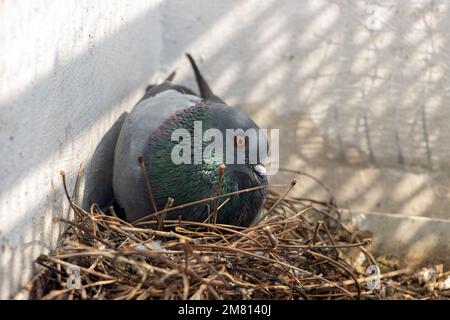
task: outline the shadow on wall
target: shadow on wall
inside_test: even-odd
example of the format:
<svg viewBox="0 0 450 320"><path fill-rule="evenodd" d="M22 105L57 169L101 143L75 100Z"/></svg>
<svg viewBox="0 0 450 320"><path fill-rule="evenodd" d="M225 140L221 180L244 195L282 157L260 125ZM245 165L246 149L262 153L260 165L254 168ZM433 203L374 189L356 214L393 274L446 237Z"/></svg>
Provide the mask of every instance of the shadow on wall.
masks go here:
<svg viewBox="0 0 450 320"><path fill-rule="evenodd" d="M34 81L15 96L0 102L0 141L2 146L0 196L1 225L0 230L0 298L7 298L30 279L35 267L34 260L39 254L47 252L54 247L64 225L51 221L54 216L68 217L68 205L64 195L59 170L65 170L70 191L74 189L78 169L93 153L96 143L118 118L123 111L124 104L130 107L141 97L141 92L159 65L160 43L148 44L156 40L148 31L160 32L152 25L159 26L157 7L141 14L109 36L96 34L95 26L89 33L90 47L67 60L56 53L53 69L44 76ZM101 178L109 173L105 169L88 167L86 181L91 182L94 177L100 183L90 189L95 197L104 182ZM83 42L88 29L98 18L98 13L89 6L83 13L86 25L75 40ZM117 121L103 138L94 155L110 156L106 142L116 134L119 125ZM112 12L103 12L107 19ZM98 36L102 40L94 41L93 36Z"/></svg>
<svg viewBox="0 0 450 320"><path fill-rule="evenodd" d="M230 103L249 113L264 128L280 128L282 166L306 170L322 179L345 205L364 210L405 213L448 218L450 174L450 148L447 143L450 139L450 116L448 86L450 7L447 1L419 2L331 1L308 1L303 3L268 1L256 7L251 3L223 10L216 0L210 2L194 1L184 6L177 1L168 1L163 8L166 16L164 56L169 65L179 64L180 78L192 87L193 79L182 54L186 49L199 58L201 68L217 93ZM303 195L323 196L318 187L307 182L298 188ZM185 18L178 19L177 10L185 12ZM182 30L190 30L180 37ZM208 15L199 14L203 9Z"/></svg>
<svg viewBox="0 0 450 320"><path fill-rule="evenodd" d="M0 296L4 297L26 281L31 273L17 272L26 266L30 266L37 255L54 243L63 226L50 222L53 216L66 215L59 170L67 170L70 189L74 186L79 163L93 154L92 162L86 169L85 205L91 200L104 201L111 195L108 166L102 165L102 159L111 159L113 150L110 144L117 135L124 116L108 131L111 125L123 110L111 112L119 102L128 102L131 108L141 95L128 99L131 93L146 86L152 72L160 71L164 75L176 65L181 65L176 82L196 87L183 53L188 51L198 58L200 67L216 92L231 104L238 106L251 115L264 128L281 128L280 160L283 166L310 172L332 187L334 194L379 210L401 211L416 199L428 199L421 202L420 212L444 212L450 203L447 190L440 197L430 182L447 187L450 180L443 172L447 168L450 112L447 87L448 79L450 8L446 1L411 5L403 2L381 5L376 1L361 2L357 5L350 1L288 1L245 2L233 1L192 1L188 3L171 0L162 3L158 9L146 12L88 50L67 61L55 61L54 70L22 93L0 106L0 111L14 106L13 115L28 114L29 120L41 117L42 109L33 107L33 100L59 107L45 111L46 123L53 123L61 136L16 163L15 174L0 186L1 191L16 190L20 184L29 195L42 186L37 181L27 182L22 173L37 170L50 163L54 170L48 197L32 199L21 211L37 213L32 218L28 215L19 216L10 228L1 232L2 256L0 275ZM163 45L159 61L147 57L155 56L144 43L155 39L146 36L148 24L151 19L161 21ZM46 138L46 129L42 122L19 123L27 128L14 137L14 143L34 140L33 135ZM368 27L366 19L374 17L367 10L373 3L381 11L381 29ZM83 147L78 139L84 136L101 136L107 132L95 150ZM317 185L301 180L299 193L323 197ZM118 82L108 87L91 83L127 74L128 82ZM82 96L71 90L76 81L83 81L86 92ZM101 110L89 111L91 101L104 101ZM91 73L79 75L80 65ZM22 237L24 225L31 230ZM6 156L5 163L15 160ZM7 151L18 152L7 145ZM134 59L122 59L123 54ZM129 61L140 61L135 66ZM47 89L56 87L50 94Z"/></svg>

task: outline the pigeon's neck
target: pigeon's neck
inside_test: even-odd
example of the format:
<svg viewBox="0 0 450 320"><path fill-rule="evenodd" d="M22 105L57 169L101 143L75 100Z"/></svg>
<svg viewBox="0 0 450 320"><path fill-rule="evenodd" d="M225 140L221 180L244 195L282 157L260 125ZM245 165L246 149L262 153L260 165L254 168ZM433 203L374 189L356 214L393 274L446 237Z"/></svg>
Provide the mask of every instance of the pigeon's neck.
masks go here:
<svg viewBox="0 0 450 320"><path fill-rule="evenodd" d="M217 175L219 163L215 163L209 159L202 159L202 164L194 164L194 149L195 139L200 138L195 136L194 131L194 121L202 121L203 130L211 126L212 111L210 107L210 102L202 100L193 106L185 109L176 113L167 119L160 128L155 131L150 138L143 152L147 169L149 173L151 183L154 188L155 198L156 202L160 202L160 206L165 204L168 195L175 190L177 194L173 194L172 197L177 197L175 203L183 203L196 200L205 195L210 193L212 186L217 185ZM191 152L190 159L190 164L176 164L172 158L172 152L174 148L180 145L181 141L172 139L172 133L177 129L182 129L190 135ZM203 151L205 142L202 139L202 149ZM226 181L224 181L224 188L226 188ZM183 140L183 143L190 142Z"/></svg>
<svg viewBox="0 0 450 320"><path fill-rule="evenodd" d="M194 105L185 109L176 112L166 119L162 125L158 129L153 132L149 138L148 144L149 148L160 140L172 135L173 130L178 129L188 129L193 128L194 121L208 121L210 110L210 103L205 100L200 100Z"/></svg>

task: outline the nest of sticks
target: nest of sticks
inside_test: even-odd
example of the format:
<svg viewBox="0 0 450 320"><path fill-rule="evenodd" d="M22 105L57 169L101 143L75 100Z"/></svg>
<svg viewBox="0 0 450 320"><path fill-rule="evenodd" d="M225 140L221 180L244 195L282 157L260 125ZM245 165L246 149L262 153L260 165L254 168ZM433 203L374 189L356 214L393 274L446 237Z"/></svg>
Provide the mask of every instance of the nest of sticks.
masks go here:
<svg viewBox="0 0 450 320"><path fill-rule="evenodd" d="M287 195L294 185L295 180L280 193L271 188L264 209L262 219L250 228L178 220L162 222L155 214L147 220L132 224L121 219L116 214L113 206L103 209L94 204L87 212L75 204L67 191L64 176L62 172L66 195L74 212L73 219L56 219L55 223L63 223L68 226L57 248L50 253L39 257L35 262L44 267L24 288L29 299L376 299L393 298L397 299L450 298L450 291L429 290L411 274L411 270L401 269L395 263L377 260L369 251L370 239L365 231L351 230L341 223L339 210L332 196L327 202L291 197ZM368 271L379 270L379 277ZM231 197L237 194L230 194L219 197ZM238 192L252 192L247 189Z"/></svg>

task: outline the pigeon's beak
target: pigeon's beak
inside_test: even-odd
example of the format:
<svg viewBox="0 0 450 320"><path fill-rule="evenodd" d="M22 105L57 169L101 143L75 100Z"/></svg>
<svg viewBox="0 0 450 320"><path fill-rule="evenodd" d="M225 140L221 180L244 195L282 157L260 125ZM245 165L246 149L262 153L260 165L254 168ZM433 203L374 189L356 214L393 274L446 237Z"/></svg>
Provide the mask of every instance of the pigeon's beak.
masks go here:
<svg viewBox="0 0 450 320"><path fill-rule="evenodd" d="M253 165L253 169L258 176L262 178L267 176L267 172L265 167L263 165L259 164L254 166Z"/></svg>
<svg viewBox="0 0 450 320"><path fill-rule="evenodd" d="M242 187L249 187L257 185L262 185L267 184L267 172L264 166L260 164L253 165L247 164L245 165L229 165L227 168L237 179L239 181L242 183Z"/></svg>
<svg viewBox="0 0 450 320"><path fill-rule="evenodd" d="M258 164L257 165L253 165L251 166L253 170L253 174L255 178L255 179L259 184L260 185L267 185L268 182L267 177L267 171L264 165Z"/></svg>

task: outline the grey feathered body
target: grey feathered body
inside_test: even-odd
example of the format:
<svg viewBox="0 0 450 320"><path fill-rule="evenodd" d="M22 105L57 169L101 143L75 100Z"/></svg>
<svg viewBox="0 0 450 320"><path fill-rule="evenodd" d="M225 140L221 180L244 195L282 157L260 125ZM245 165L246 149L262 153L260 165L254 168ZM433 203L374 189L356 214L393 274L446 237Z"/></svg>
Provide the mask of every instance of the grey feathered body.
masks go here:
<svg viewBox="0 0 450 320"><path fill-rule="evenodd" d="M144 214L152 211L150 206L143 175L138 162L138 157L141 156L152 133L156 130L172 115L177 112L193 106L202 99L192 95L183 94L174 90L166 90L152 97L142 100L134 107L125 121L122 128L116 145L114 163L113 187L117 202L125 209L126 215L128 220L133 221L139 218ZM127 171L122 169L127 167Z"/></svg>

